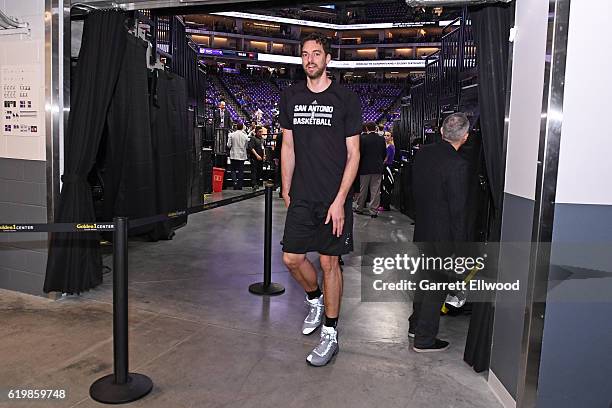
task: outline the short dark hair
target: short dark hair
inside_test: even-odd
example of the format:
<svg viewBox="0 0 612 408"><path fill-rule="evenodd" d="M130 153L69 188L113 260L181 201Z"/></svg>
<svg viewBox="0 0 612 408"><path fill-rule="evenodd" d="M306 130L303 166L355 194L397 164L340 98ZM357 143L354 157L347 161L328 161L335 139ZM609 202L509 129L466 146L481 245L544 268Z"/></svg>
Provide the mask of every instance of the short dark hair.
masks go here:
<svg viewBox="0 0 612 408"><path fill-rule="evenodd" d="M238 130L242 130L243 128L244 127L242 122L238 122L236 126L236 127Z"/></svg>
<svg viewBox="0 0 612 408"><path fill-rule="evenodd" d="M366 131L368 132L372 132L376 131L377 127L376 123L372 122L367 122L365 125Z"/></svg>
<svg viewBox="0 0 612 408"><path fill-rule="evenodd" d="M259 126L256 126L255 130L256 132L262 130L263 128L264 127L257 125Z"/></svg>
<svg viewBox="0 0 612 408"><path fill-rule="evenodd" d="M332 53L331 46L331 42L329 38L322 33L318 32L313 32L302 38L300 44L301 48L305 47L304 46L305 42L310 41L314 41L321 45L326 55L328 54L331 55Z"/></svg>

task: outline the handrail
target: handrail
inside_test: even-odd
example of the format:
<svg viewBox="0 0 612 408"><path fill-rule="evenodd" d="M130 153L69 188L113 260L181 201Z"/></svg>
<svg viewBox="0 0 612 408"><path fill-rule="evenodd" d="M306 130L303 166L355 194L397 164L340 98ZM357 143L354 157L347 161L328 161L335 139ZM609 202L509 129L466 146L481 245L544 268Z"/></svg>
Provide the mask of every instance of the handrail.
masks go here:
<svg viewBox="0 0 612 408"><path fill-rule="evenodd" d="M462 28L464 27L460 26L458 27L457 27L451 31L447 32L447 33L442 35L441 38L441 42L443 42L446 37L449 37L458 31L462 30Z"/></svg>
<svg viewBox="0 0 612 408"><path fill-rule="evenodd" d="M451 27L457 22L461 21L462 17L460 17L462 16L458 17L453 20L447 25L442 29L442 35L444 35L445 30L450 27Z"/></svg>

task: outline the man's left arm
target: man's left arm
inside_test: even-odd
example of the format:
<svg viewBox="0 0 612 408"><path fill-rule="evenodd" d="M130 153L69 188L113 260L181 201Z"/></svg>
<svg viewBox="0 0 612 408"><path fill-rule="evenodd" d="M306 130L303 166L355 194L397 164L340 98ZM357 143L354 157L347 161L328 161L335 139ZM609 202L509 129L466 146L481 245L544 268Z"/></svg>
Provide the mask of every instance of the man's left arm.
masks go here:
<svg viewBox="0 0 612 408"><path fill-rule="evenodd" d="M347 160L339 190L327 213L326 223L327 225L331 219L333 227L331 232L338 237L342 236L345 216L344 209L345 201L355 179L358 170L360 157L359 140L359 135L355 135L346 138L347 154Z"/></svg>

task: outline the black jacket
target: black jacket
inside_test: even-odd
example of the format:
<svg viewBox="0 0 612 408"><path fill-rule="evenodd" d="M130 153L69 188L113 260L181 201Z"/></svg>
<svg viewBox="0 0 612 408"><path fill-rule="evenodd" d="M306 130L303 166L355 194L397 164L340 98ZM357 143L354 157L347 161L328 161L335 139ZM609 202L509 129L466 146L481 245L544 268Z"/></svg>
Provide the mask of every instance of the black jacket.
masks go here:
<svg viewBox="0 0 612 408"><path fill-rule="evenodd" d="M257 153L257 154L263 158L264 154L264 151L263 138L258 138L254 136L249 139L249 141L247 147L249 155L251 161L257 160L255 156L252 152L253 148Z"/></svg>
<svg viewBox="0 0 612 408"><path fill-rule="evenodd" d="M422 146L415 158L413 173L413 189L416 211L414 242L439 242L454 243L467 241L469 237L468 225L469 163L463 159L450 143L444 141L435 144ZM457 244L445 248L456 253Z"/></svg>
<svg viewBox="0 0 612 408"><path fill-rule="evenodd" d="M373 132L363 133L360 136L360 156L359 175L364 175L377 174L382 175L384 167L384 161L386 157L386 144L384 138L377 133Z"/></svg>
<svg viewBox="0 0 612 408"><path fill-rule="evenodd" d="M232 127L232 123L231 116L227 108L227 106L224 110L224 128L227 129L231 129ZM221 120L220 109L217 107L213 112L213 119L214 127L217 128L222 127L220 126Z"/></svg>

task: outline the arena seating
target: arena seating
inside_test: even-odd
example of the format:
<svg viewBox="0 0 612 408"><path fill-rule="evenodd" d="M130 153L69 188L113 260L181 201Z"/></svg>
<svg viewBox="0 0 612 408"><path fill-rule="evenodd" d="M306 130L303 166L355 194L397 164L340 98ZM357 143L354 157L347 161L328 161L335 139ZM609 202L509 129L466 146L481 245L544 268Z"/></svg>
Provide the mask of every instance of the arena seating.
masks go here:
<svg viewBox="0 0 612 408"><path fill-rule="evenodd" d="M362 23L394 22L402 22L412 20L413 16L411 8L403 1L399 1L392 2L368 2L368 3L365 9L365 14L357 19L357 22Z"/></svg>
<svg viewBox="0 0 612 408"><path fill-rule="evenodd" d="M399 120L401 113L401 106L399 106L393 111L388 113L379 121L383 123L383 130L386 131L392 131L393 123L395 120Z"/></svg>
<svg viewBox="0 0 612 408"><path fill-rule="evenodd" d="M347 86L356 92L360 97L363 113L364 122L376 122L380 121L383 114L401 95L403 88L401 84L375 83L361 83L357 84L348 84Z"/></svg>
<svg viewBox="0 0 612 408"><path fill-rule="evenodd" d="M242 74L225 74L220 76L221 81L227 87L243 109L252 117L253 113L259 108L263 112L262 121L265 123L271 123L272 119L272 112L280 97L280 90L270 79L266 79L258 75Z"/></svg>
<svg viewBox="0 0 612 408"><path fill-rule="evenodd" d="M275 82L280 89L281 90L292 85L294 81L287 79L276 79Z"/></svg>
<svg viewBox="0 0 612 408"><path fill-rule="evenodd" d="M205 93L205 101L207 105L213 108L217 107L220 101L223 99L219 90L217 89L212 81L208 81ZM226 103L226 106L230 114L232 121L243 120L230 103Z"/></svg>
<svg viewBox="0 0 612 408"><path fill-rule="evenodd" d="M246 73L239 74L224 74L219 76L220 80L234 97L242 109L249 114L249 120L258 107L263 113L262 122L269 125L272 121L272 113L280 98L280 90L292 85L293 81L286 79L275 79L265 78L257 74L253 75ZM353 83L345 85L358 94L362 106L364 122L380 122L389 123L399 115L399 109L395 112L386 112L398 99L402 94L404 87L402 83ZM214 81L209 81L206 98L207 102L216 106L220 97L220 91L214 88ZM232 107L228 104L233 120L238 119L238 115Z"/></svg>
<svg viewBox="0 0 612 408"><path fill-rule="evenodd" d="M367 5L346 6L341 13L332 9L322 9L315 7L302 7L257 8L249 11L255 13L296 19L329 23L343 24L362 23L395 22L434 21L438 19L451 20L460 15L460 7L444 7L441 15L436 16L429 7L423 11L421 7L412 8L408 6L404 0L379 0L370 2L363 2Z"/></svg>

